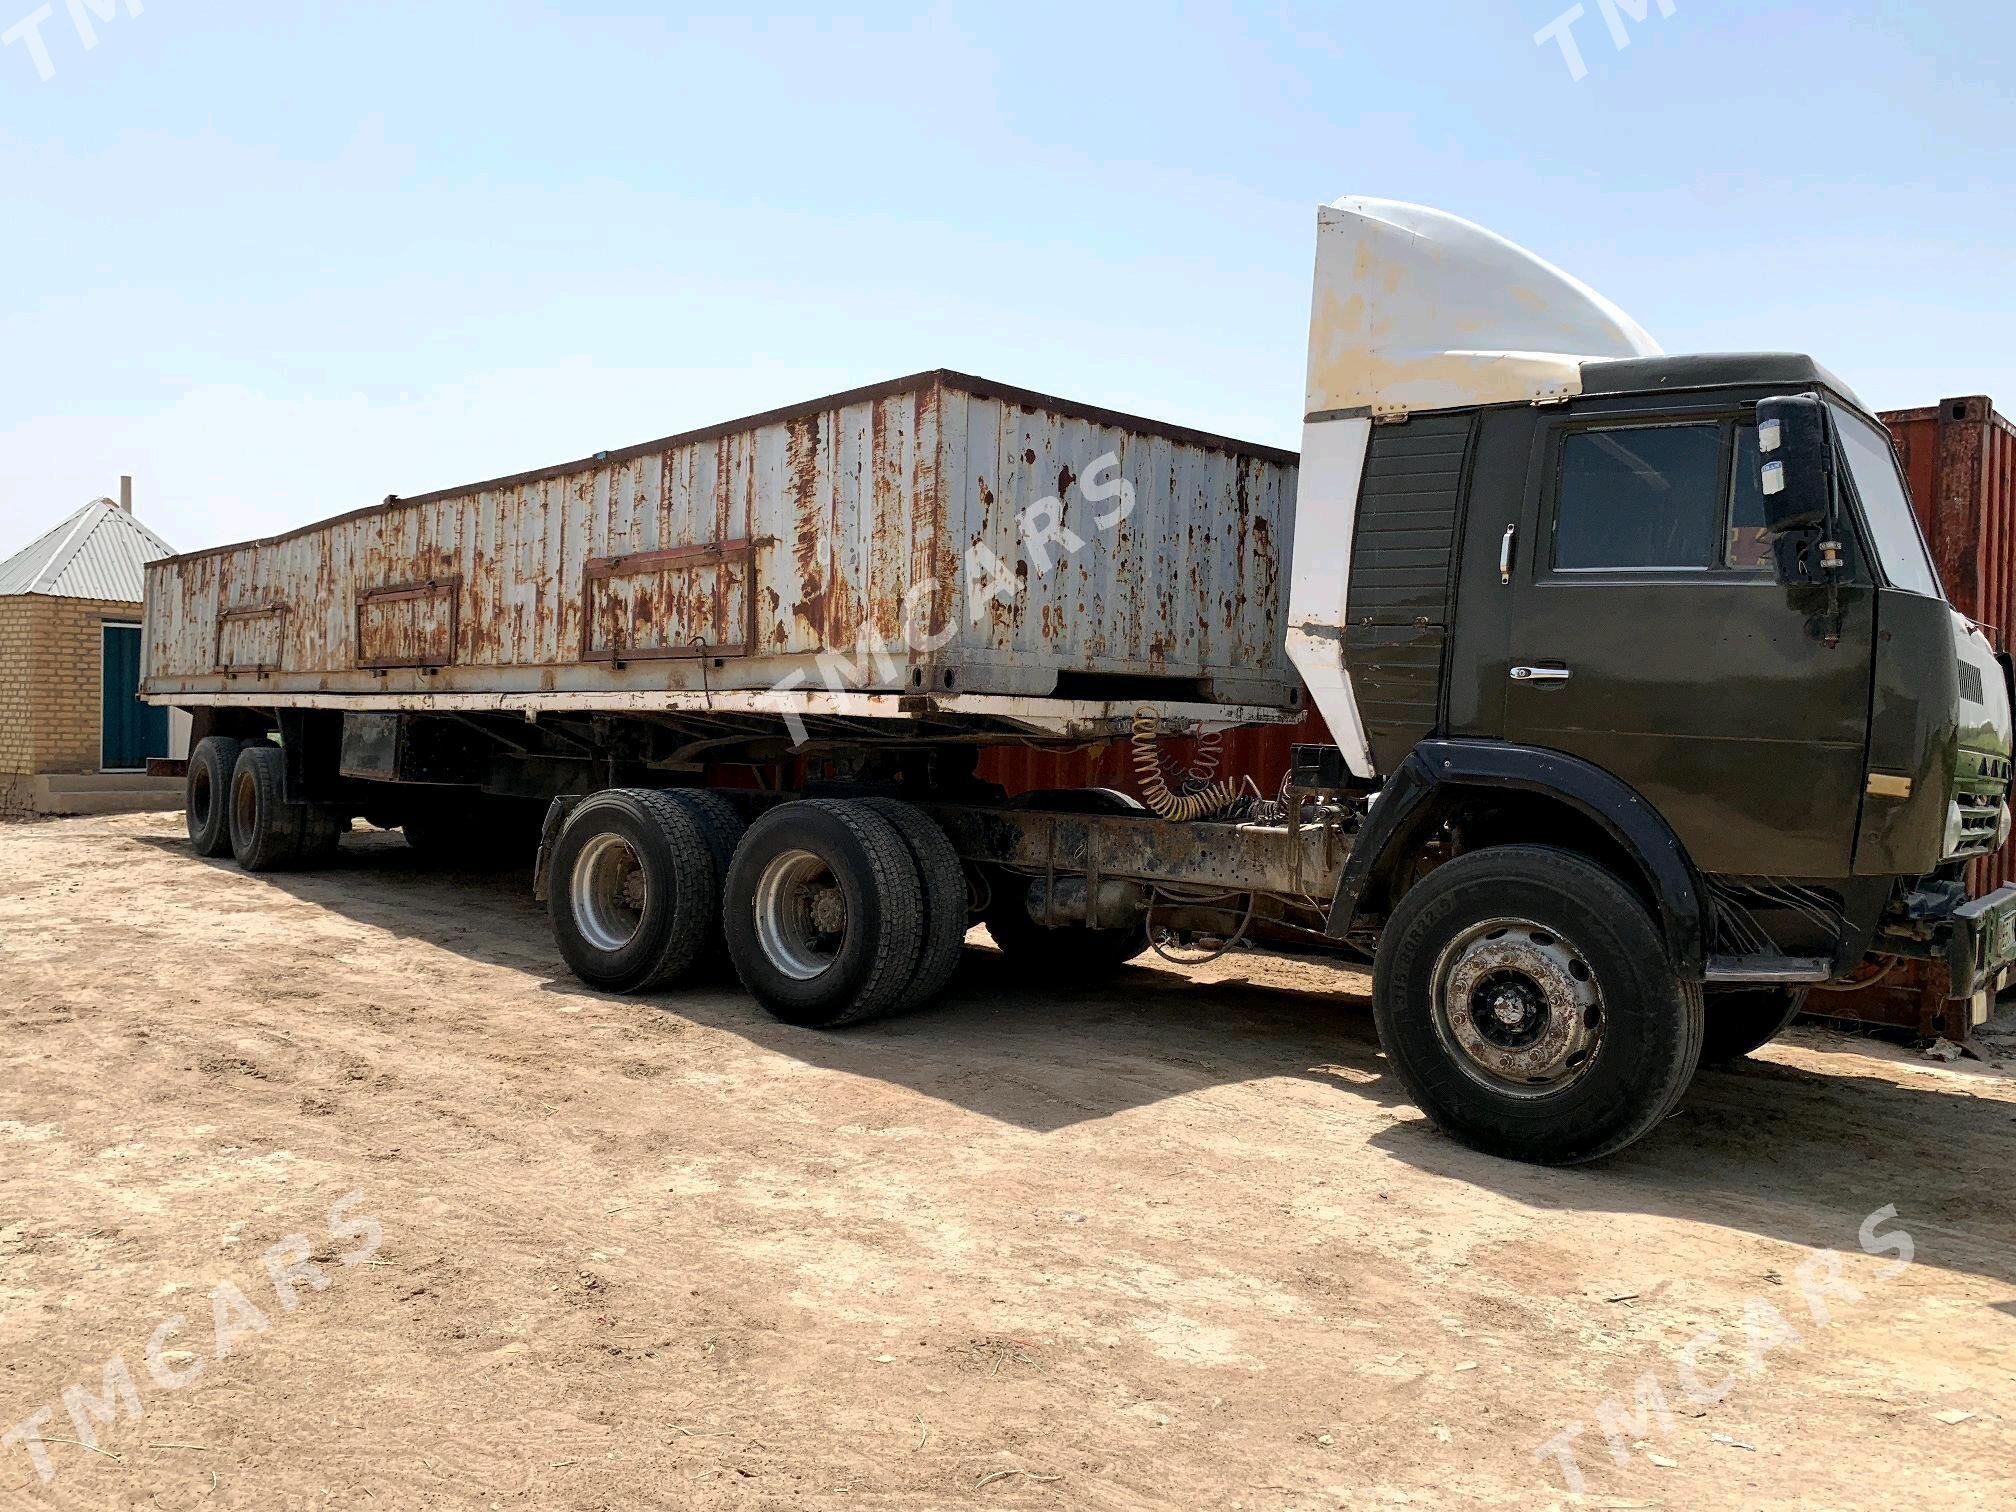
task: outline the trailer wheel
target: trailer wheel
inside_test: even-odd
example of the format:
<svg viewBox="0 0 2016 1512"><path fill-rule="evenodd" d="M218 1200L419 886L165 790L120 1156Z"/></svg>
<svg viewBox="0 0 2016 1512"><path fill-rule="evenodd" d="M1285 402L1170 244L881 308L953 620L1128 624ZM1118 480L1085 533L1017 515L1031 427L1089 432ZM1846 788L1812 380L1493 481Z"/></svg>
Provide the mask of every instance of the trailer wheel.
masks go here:
<svg viewBox="0 0 2016 1512"><path fill-rule="evenodd" d="M311 805L289 802L284 797L284 754L278 747L261 742L242 746L235 764L229 791L229 832L232 853L242 869L255 874L297 868L325 861L339 838L326 814Z"/></svg>
<svg viewBox="0 0 2016 1512"><path fill-rule="evenodd" d="M805 1027L839 1027L893 1007L918 975L924 928L922 886L916 864L890 821L860 803L806 799L781 805L750 824L731 866L722 910L727 949L740 980L769 1013L784 1022Z"/></svg>
<svg viewBox="0 0 2016 1512"><path fill-rule="evenodd" d="M964 867L948 836L931 817L910 803L884 798L861 799L861 806L886 818L905 845L918 872L922 891L922 941L918 966L911 982L892 1007L892 1012L906 1012L928 1003L950 982L962 960L969 919L969 891Z"/></svg>
<svg viewBox="0 0 2016 1512"><path fill-rule="evenodd" d="M185 817L191 843L197 855L208 858L222 857L231 851L230 816L232 779L243 743L232 737L211 735L198 742L189 759L185 784Z"/></svg>
<svg viewBox="0 0 2016 1512"><path fill-rule="evenodd" d="M658 790L614 788L583 799L568 816L551 859L548 907L557 945L572 972L588 986L612 992L640 992L667 985L690 972L703 955L719 905L719 888L705 843L688 810Z"/></svg>
<svg viewBox="0 0 2016 1512"><path fill-rule="evenodd" d="M1701 1061L1703 1065L1719 1064L1744 1057L1779 1037L1802 1012L1808 989L1760 987L1711 992L1706 997L1704 1039Z"/></svg>
<svg viewBox="0 0 2016 1512"><path fill-rule="evenodd" d="M1640 900L1610 873L1579 855L1548 847L1518 845L1468 853L1432 871L1404 895L1384 930L1375 959L1374 1008L1381 1045L1413 1099L1445 1132L1486 1153L1546 1164L1574 1164L1618 1151L1664 1120L1688 1086L1700 1057L1703 1031L1702 987L1675 977L1655 923Z"/></svg>

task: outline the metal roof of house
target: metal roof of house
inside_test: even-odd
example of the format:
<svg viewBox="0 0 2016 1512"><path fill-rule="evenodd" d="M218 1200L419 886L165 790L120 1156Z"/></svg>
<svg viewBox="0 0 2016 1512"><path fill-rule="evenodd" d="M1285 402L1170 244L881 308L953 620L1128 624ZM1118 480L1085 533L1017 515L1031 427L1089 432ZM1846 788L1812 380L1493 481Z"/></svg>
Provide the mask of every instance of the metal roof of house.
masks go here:
<svg viewBox="0 0 2016 1512"><path fill-rule="evenodd" d="M0 596L41 595L139 603L144 595L144 564L174 554L171 547L110 499L100 498L90 503L0 565Z"/></svg>

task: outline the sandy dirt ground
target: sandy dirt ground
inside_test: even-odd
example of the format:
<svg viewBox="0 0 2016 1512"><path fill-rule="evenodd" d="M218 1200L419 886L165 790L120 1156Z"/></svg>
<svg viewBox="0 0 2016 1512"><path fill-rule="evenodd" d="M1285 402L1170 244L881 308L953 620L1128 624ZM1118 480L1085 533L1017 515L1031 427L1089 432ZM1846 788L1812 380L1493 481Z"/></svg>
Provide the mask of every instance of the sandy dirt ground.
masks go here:
<svg viewBox="0 0 2016 1512"><path fill-rule="evenodd" d="M0 826L0 1429L35 1424L54 1479L45 1482L18 1431L0 1451L0 1505L114 1508L1150 1507L1968 1507L2016 1505L2016 1086L2004 1065L1935 1064L1907 1050L1806 1026L1740 1069L1704 1072L1676 1117L1601 1167L1549 1172L1474 1156L1438 1134L1404 1101L1377 1052L1360 973L1245 956L1193 973L1139 967L1100 989L1016 987L977 935L949 999L919 1016L832 1035L779 1027L725 983L637 1001L589 993L567 978L520 877L429 873L393 834L357 836L332 872L263 879L193 857L173 815ZM1573 1427L1579 1503L1549 1442Z"/></svg>

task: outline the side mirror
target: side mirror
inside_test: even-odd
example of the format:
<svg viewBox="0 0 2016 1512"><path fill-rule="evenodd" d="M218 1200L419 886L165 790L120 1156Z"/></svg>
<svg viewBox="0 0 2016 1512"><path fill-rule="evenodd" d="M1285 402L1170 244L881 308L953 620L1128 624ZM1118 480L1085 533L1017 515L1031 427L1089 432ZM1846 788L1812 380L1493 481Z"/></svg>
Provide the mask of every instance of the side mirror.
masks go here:
<svg viewBox="0 0 2016 1512"><path fill-rule="evenodd" d="M1808 394L1767 398L1757 403L1757 433L1766 529L1773 537L1821 527L1828 521L1832 504L1834 450L1827 410L1819 399Z"/></svg>

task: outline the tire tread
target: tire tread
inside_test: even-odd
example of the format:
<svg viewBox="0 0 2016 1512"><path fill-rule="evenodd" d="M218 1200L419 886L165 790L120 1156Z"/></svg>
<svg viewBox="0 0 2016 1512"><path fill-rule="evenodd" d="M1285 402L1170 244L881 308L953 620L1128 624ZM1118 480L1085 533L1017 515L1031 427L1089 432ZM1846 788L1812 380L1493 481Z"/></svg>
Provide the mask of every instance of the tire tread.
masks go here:
<svg viewBox="0 0 2016 1512"><path fill-rule="evenodd" d="M923 916L918 964L909 986L901 992L889 1012L907 1012L926 1004L947 986L963 960L968 914L968 892L964 868L947 834L930 816L912 804L888 797L859 800L861 807L886 819L905 845L919 875Z"/></svg>
<svg viewBox="0 0 2016 1512"><path fill-rule="evenodd" d="M923 882L909 849L888 819L854 800L813 799L803 801L835 816L850 829L868 855L880 917L873 960L851 1004L828 1023L832 1028L861 1022L890 1010L916 976L923 944Z"/></svg>

